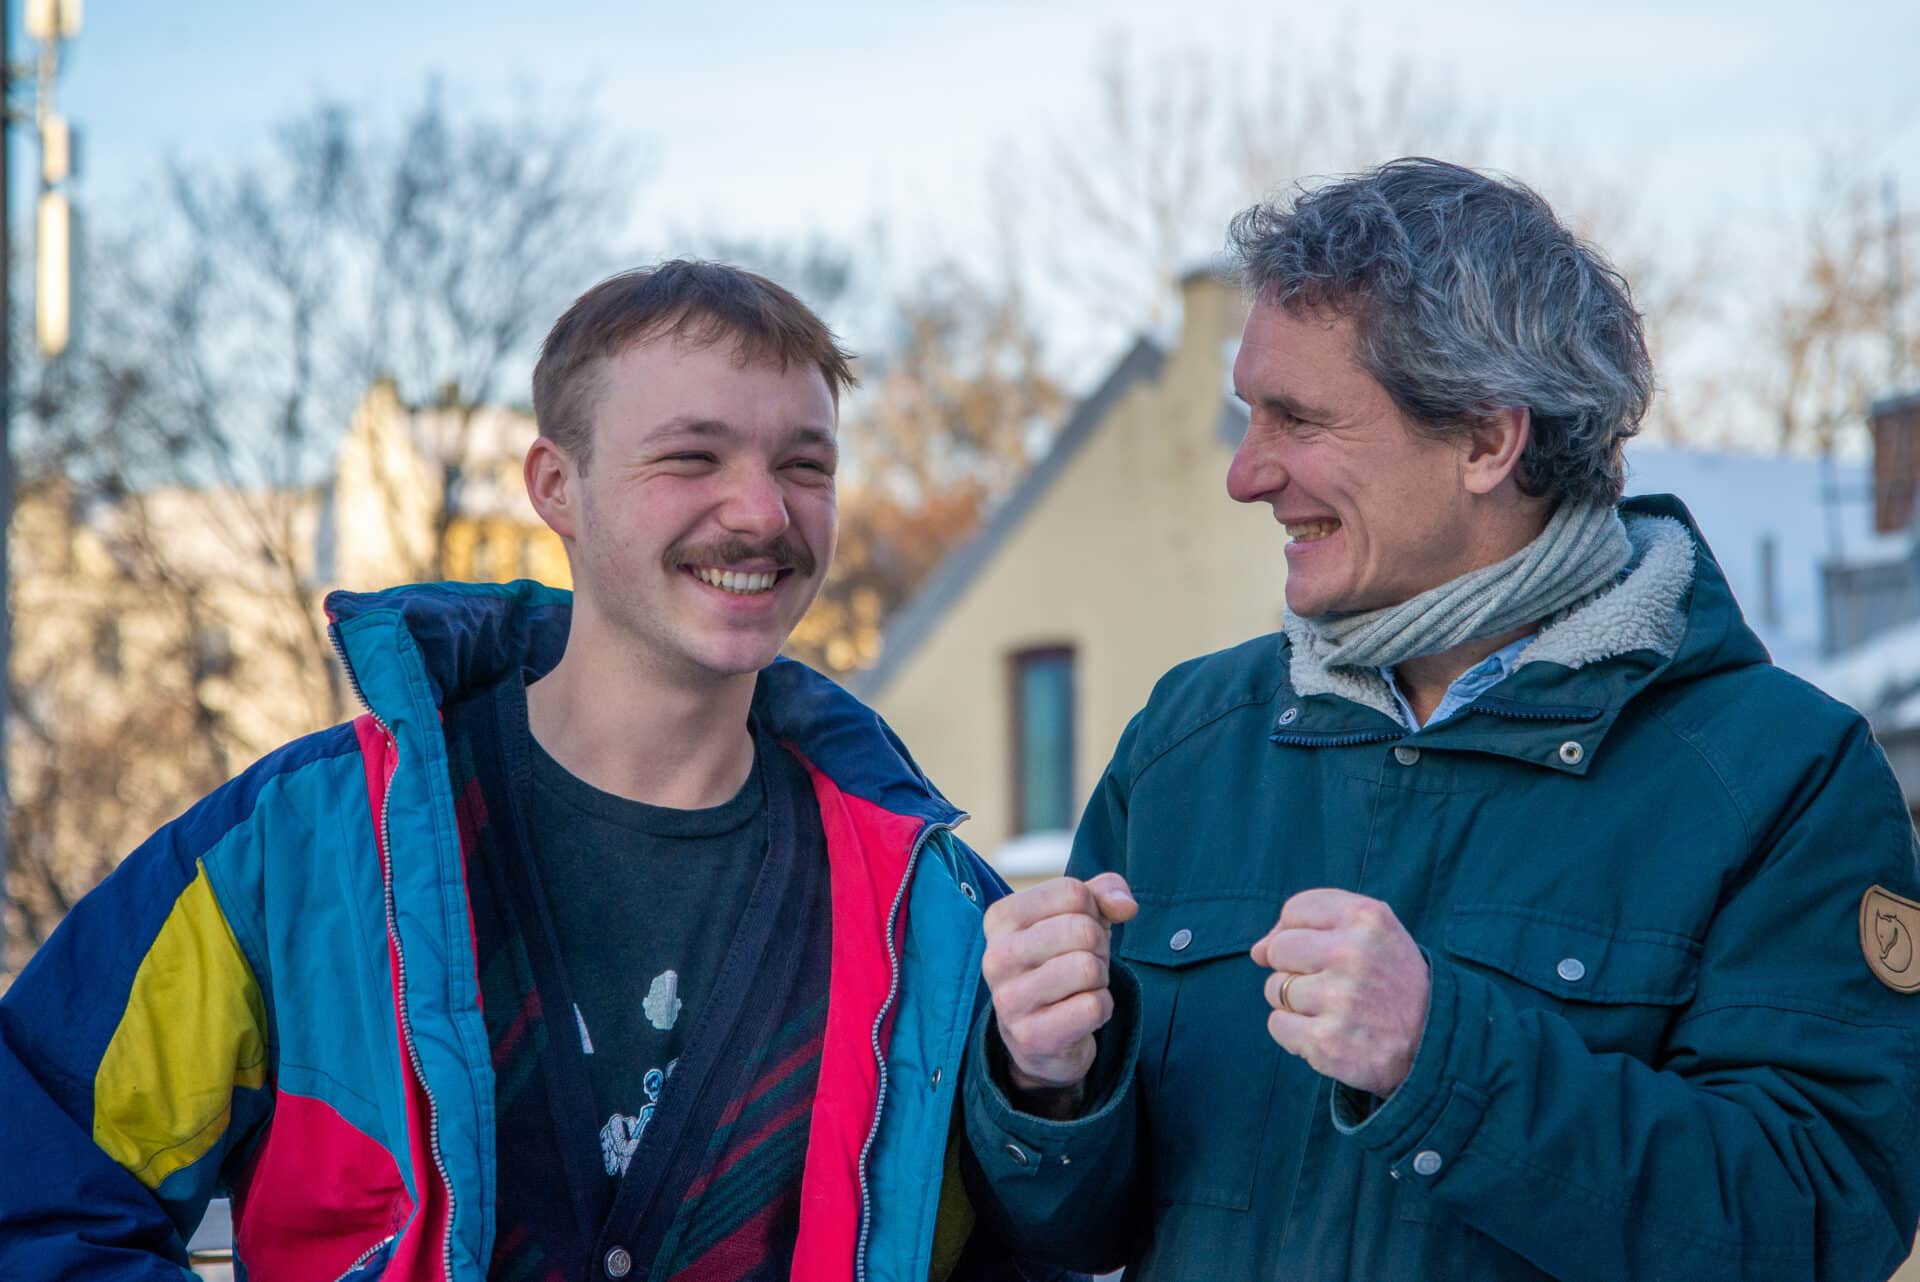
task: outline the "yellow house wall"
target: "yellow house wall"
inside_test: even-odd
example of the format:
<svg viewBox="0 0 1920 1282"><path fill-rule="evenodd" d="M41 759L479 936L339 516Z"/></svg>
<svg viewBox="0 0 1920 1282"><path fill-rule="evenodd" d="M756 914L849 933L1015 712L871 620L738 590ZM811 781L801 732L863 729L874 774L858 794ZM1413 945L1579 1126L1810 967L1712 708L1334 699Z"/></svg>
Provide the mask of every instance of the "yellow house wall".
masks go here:
<svg viewBox="0 0 1920 1282"><path fill-rule="evenodd" d="M932 778L972 818L963 835L989 858L1009 836L1013 811L1011 655L1030 646L1072 645L1076 653L1075 754L1076 807L1090 795L1118 737L1162 673L1180 661L1277 629L1282 618L1283 537L1267 508L1237 505L1225 495L1224 476L1232 451L1217 431L1227 387L1226 343L1237 336L1246 311L1236 292L1208 277L1188 285L1184 330L1156 381L1139 383L1120 399L1013 533L874 700Z"/></svg>

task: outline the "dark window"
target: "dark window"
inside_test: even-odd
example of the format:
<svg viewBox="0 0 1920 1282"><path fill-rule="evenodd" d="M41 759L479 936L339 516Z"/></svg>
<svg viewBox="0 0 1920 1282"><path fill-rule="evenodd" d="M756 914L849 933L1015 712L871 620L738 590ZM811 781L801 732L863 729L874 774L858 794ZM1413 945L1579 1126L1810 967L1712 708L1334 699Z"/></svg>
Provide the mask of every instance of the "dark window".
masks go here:
<svg viewBox="0 0 1920 1282"><path fill-rule="evenodd" d="M193 641L194 680L204 680L229 676L233 670L234 657L229 634L223 627L203 626L195 630Z"/></svg>
<svg viewBox="0 0 1920 1282"><path fill-rule="evenodd" d="M1016 833L1071 829L1074 822L1074 653L1069 647L1022 651L1013 657L1013 748Z"/></svg>
<svg viewBox="0 0 1920 1282"><path fill-rule="evenodd" d="M122 673L121 634L117 618L107 617L96 620L93 636L93 652L97 670L104 676L117 677Z"/></svg>

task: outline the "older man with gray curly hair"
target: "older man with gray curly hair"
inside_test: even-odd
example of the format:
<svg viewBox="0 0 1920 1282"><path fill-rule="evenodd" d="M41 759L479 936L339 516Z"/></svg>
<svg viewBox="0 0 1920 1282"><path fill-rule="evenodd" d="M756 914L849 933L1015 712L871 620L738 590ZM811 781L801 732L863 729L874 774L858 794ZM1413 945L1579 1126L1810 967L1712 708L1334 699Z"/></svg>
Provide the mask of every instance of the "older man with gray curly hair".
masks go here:
<svg viewBox="0 0 1920 1282"><path fill-rule="evenodd" d="M1770 664L1685 508L1671 496L1625 500L1622 451L1652 397L1652 370L1625 281L1526 187L1437 161L1409 158L1239 215L1231 238L1254 299L1233 374L1251 421L1226 477L1233 499L1267 505L1288 533L1285 630L1174 668L1128 727L1080 825L1067 876L1000 901L985 916L990 1003L976 1028L964 1093L970 1182L982 1219L998 1233L1075 1267L1126 1268L1131 1279L1884 1279L1907 1250L1920 1210L1920 861L1901 794L1861 718Z"/></svg>

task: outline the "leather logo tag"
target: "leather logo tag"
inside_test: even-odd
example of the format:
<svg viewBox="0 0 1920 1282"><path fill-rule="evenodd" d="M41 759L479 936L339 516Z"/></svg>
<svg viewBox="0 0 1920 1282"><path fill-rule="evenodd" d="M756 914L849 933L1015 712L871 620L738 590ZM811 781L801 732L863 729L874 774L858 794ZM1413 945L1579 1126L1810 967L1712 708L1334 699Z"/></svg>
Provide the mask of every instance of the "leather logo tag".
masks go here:
<svg viewBox="0 0 1920 1282"><path fill-rule="evenodd" d="M1873 885L1865 893L1861 902L1859 920L1861 943L1867 964L1877 978L1894 991L1905 993L1920 991L1920 958L1916 954L1916 938L1920 936L1920 904Z"/></svg>

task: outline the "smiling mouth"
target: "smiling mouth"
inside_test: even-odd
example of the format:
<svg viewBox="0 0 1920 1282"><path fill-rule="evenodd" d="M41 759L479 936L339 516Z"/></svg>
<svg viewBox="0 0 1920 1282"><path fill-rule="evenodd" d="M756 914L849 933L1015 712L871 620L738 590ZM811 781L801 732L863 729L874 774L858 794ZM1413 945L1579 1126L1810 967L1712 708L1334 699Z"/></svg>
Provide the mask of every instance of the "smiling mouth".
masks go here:
<svg viewBox="0 0 1920 1282"><path fill-rule="evenodd" d="M1338 520L1328 519L1285 523L1285 528L1291 542L1296 543L1314 542L1332 535L1341 526Z"/></svg>
<svg viewBox="0 0 1920 1282"><path fill-rule="evenodd" d="M702 582L735 595L752 596L764 594L772 590L781 579L793 571L786 569L762 572L748 572L729 570L722 567L686 566L685 571Z"/></svg>

